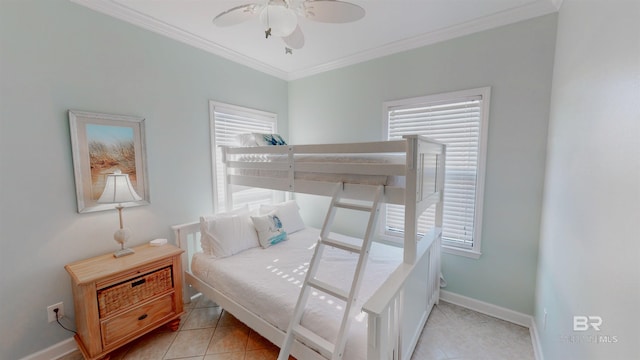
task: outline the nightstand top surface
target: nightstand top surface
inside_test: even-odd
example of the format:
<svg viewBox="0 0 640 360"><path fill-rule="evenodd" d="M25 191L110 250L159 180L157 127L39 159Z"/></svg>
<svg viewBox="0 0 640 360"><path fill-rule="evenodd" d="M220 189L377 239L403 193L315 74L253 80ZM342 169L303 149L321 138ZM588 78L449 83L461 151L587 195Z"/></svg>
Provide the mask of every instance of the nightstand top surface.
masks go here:
<svg viewBox="0 0 640 360"><path fill-rule="evenodd" d="M134 254L116 258L110 253L87 259L71 263L65 266L68 273L73 277L75 282L79 284L89 283L112 276L120 272L146 265L165 258L178 255L185 251L171 244L167 244L160 246L152 246L148 244L143 245L132 248L135 252Z"/></svg>

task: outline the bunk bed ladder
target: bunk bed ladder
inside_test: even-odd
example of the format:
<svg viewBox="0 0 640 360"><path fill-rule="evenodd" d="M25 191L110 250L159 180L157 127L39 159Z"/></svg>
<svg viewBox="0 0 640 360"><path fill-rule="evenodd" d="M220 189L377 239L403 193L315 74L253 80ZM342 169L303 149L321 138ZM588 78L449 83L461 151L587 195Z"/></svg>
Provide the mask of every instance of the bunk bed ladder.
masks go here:
<svg viewBox="0 0 640 360"><path fill-rule="evenodd" d="M373 198L370 205L363 205L340 201L344 184L338 183L333 194L327 215L322 228L321 233L307 272L294 313L286 333L279 355L277 360L288 360L294 339L297 339L319 352L323 357L333 360L338 360L342 358L351 321L356 312L361 310L355 305L367 261L384 191L384 185L376 186ZM323 338L300 324L310 294L314 290L331 295L345 302L344 312L335 344ZM337 248L342 250L359 254L358 262L355 269L354 276L349 291L315 279L323 252L326 246ZM370 213L364 237L361 245L356 245L339 240L329 238L331 228L336 212L340 208Z"/></svg>

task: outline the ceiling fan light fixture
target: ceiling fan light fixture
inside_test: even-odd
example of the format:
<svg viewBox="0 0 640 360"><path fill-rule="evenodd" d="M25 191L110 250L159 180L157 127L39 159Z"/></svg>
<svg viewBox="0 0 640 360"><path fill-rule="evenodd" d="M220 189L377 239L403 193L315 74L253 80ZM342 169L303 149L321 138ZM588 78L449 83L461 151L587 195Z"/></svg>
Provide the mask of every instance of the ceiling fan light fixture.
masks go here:
<svg viewBox="0 0 640 360"><path fill-rule="evenodd" d="M297 14L291 9L285 6L270 4L264 7L260 15L260 20L265 27L271 29L271 35L279 37L286 37L293 33L297 26Z"/></svg>
<svg viewBox="0 0 640 360"><path fill-rule="evenodd" d="M236 25L242 23L257 14L264 28L265 38L274 37L280 37L286 46L285 53L290 55L294 49L301 49L305 43L305 37L298 22L298 17L324 23L345 23L357 21L365 16L365 10L361 6L342 0L254 0L256 3L237 6L222 12L213 19L214 24L221 27Z"/></svg>

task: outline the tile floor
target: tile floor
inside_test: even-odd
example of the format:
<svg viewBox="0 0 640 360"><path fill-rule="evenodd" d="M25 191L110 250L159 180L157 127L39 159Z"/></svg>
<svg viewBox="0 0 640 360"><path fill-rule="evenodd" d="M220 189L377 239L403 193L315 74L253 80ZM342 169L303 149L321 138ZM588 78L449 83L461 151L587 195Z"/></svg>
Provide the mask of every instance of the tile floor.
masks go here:
<svg viewBox="0 0 640 360"><path fill-rule="evenodd" d="M179 331L172 332L163 327L112 353L111 360L136 360L140 359L155 360L175 359L190 360L276 360L278 352L278 348L241 323L228 313L206 299L200 298L187 306ZM449 359L534 360L534 355L529 332L526 328L441 301L432 311L411 360L442 360ZM82 354L76 351L61 358L60 360L83 360Z"/></svg>

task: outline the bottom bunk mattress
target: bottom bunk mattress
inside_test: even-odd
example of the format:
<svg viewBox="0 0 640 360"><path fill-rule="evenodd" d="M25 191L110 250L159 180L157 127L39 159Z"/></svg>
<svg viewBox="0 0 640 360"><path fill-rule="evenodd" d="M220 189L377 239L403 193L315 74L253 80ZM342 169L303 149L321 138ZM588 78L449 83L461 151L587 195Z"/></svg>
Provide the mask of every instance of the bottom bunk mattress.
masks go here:
<svg viewBox="0 0 640 360"><path fill-rule="evenodd" d="M258 247L250 249L226 258L213 258L202 253L194 254L191 267L193 274L253 313L281 330L286 331L293 313L320 231L311 227L289 235L289 239L265 249ZM320 292L313 291L300 324L335 344L345 304L341 300ZM375 291L398 266L402 261L402 249L374 242L371 249L357 304L359 310ZM330 247L326 247L316 278L320 280L346 290L351 284L357 261L358 255ZM357 312L352 322L343 359L348 360L366 360L367 338L367 315L362 312ZM360 242L360 240L332 233L332 238L338 238L350 242Z"/></svg>

